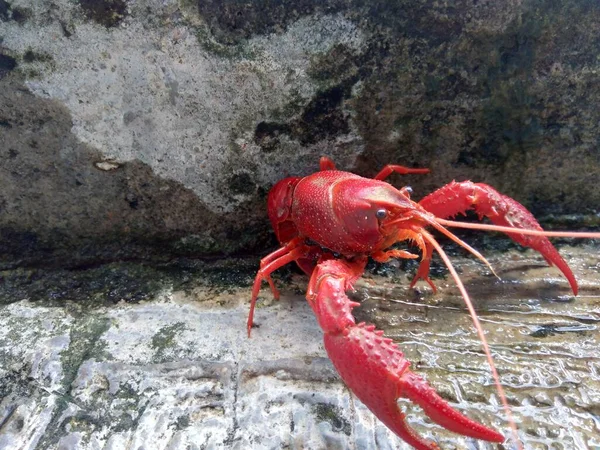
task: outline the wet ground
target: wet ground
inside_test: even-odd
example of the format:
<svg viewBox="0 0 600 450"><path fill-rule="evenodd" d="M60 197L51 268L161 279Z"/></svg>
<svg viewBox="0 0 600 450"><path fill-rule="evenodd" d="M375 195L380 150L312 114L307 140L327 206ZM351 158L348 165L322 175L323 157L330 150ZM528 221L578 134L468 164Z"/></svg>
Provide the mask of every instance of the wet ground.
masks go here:
<svg viewBox="0 0 600 450"><path fill-rule="evenodd" d="M584 247L563 247L560 252L567 259L579 282L580 294L575 298L557 270L548 268L536 253L512 250L488 258L501 279L491 276L477 261L454 258L478 311L522 439L527 449L599 449L600 442L600 255L596 246ZM492 379L470 319L457 290L449 278L436 281L441 293L432 297L427 286L414 292L407 288L407 283L393 284L376 279L368 280L369 286L360 293L365 299L357 316L362 320L372 321L400 344L416 371L422 374L445 396L471 415L502 430L507 429ZM440 438L451 435L436 430L435 434ZM490 445L476 448L495 448Z"/></svg>
<svg viewBox="0 0 600 450"><path fill-rule="evenodd" d="M4 271L0 311L0 448L143 448L368 449L408 449L371 415L338 380L323 350L321 333L302 295L307 278L287 271L277 282L283 287L283 299L275 303L265 287L256 316L257 327L249 341L244 334L253 264L241 261L220 271L211 265L188 262L174 266L146 267L132 263L69 271ZM574 298L560 272L547 266L537 253L511 248L486 254L501 279L495 279L483 265L459 252L451 255L479 312L525 449L598 449L600 440L600 246L589 244L559 248L579 280L580 294ZM510 435L481 347L458 292L444 270L437 263L433 270L439 293L434 296L427 285L407 288L415 266L404 262L400 265L376 266L358 284L354 298L362 303L355 311L358 319L374 323L399 343L416 372L420 373L450 402L467 415ZM509 449L510 443L498 446L461 438L424 420L419 410L402 401L412 424L446 449Z"/></svg>

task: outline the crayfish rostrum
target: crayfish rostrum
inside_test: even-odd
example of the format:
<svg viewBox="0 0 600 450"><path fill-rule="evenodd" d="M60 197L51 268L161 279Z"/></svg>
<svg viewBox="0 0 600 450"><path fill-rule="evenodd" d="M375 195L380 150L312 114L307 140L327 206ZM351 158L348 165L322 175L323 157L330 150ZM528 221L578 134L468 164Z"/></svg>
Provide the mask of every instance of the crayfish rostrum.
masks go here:
<svg viewBox="0 0 600 450"><path fill-rule="evenodd" d="M402 439L417 449L439 449L437 444L420 436L409 427L397 403L398 397L407 398L421 406L425 414L438 424L451 431L478 439L499 443L505 440L504 435L463 415L454 409L422 378L409 369L410 364L395 344L372 325L356 324L351 311L359 304L348 299L346 293L363 273L369 257L379 262L385 262L392 258L418 258L418 255L390 247L401 241L409 241L422 252L421 262L411 286L422 278L435 290L435 286L428 276L433 250L438 253L448 268L466 303L482 343L517 446L521 447L513 420L481 326L467 293L448 257L428 229L436 230L460 245L489 265L483 256L449 231L448 227L472 228L505 232L517 243L540 252L550 265L554 265L565 275L575 295L578 289L576 277L547 237L569 237L600 238L600 233L545 232L525 206L484 184L467 181L449 183L417 202L410 199L411 188L397 189L383 180L394 172L402 174L425 174L429 169L414 169L389 164L372 180L352 173L336 170L334 163L324 156L320 163L320 171L305 177L292 177L281 180L271 190L268 197L268 214L276 235L282 247L262 259L253 287L250 311L247 325L249 336L253 322L254 309L262 281L268 281L275 298L280 296L269 274L293 260L310 278L306 297L324 333L325 348L336 369L347 386L380 420ZM487 217L494 225L458 222L445 219L473 209L481 218Z"/></svg>

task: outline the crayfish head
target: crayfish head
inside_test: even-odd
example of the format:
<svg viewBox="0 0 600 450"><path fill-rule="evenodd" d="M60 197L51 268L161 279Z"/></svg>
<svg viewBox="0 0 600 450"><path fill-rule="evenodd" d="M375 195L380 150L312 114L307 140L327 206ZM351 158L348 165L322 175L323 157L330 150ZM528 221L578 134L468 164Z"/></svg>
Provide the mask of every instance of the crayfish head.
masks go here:
<svg viewBox="0 0 600 450"><path fill-rule="evenodd" d="M370 201L371 208L375 208L375 213L379 221L379 228L382 240L377 249L384 250L399 241L410 240L424 252L424 258L428 258L431 253L434 239L426 230L427 227L432 227L471 253L487 265L493 274L497 276L490 264L481 254L441 225L437 217L427 211L419 204L409 199L410 192L405 188L397 190L391 186L384 192L378 192Z"/></svg>
<svg viewBox="0 0 600 450"><path fill-rule="evenodd" d="M370 250L383 250L398 241L407 239L417 229L421 229L428 224L424 217L431 216L419 205L410 199L410 191L406 188L399 190L385 182L374 180L368 180L368 183L359 183L352 189L344 189L344 194L337 196L336 209L337 215L344 218L343 222L347 232L358 241L370 244Z"/></svg>

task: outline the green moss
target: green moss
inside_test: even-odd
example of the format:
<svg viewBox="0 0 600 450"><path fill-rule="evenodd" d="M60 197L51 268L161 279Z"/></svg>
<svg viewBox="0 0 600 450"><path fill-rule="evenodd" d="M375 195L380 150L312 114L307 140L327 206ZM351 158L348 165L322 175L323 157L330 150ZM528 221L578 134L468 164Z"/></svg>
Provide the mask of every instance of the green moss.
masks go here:
<svg viewBox="0 0 600 450"><path fill-rule="evenodd" d="M369 66L367 58L361 53L356 53L354 50L343 44L337 44L327 52L318 54L312 56L307 73L317 84L320 90L325 90L330 88L335 85L343 83L350 79L357 79L359 72ZM361 69L361 65L367 66Z"/></svg>
<svg viewBox="0 0 600 450"><path fill-rule="evenodd" d="M84 443L89 441L93 433L108 427L115 433L127 432L136 428L146 408L147 400L128 384L123 384L114 395L107 395L105 390L99 390L94 393L90 402L86 402L84 409L78 410L68 418L68 425L71 432L82 432ZM55 433L60 434L59 438L64 435L63 424L56 423L50 430L50 436ZM46 438L42 443L47 444L56 442ZM103 411L104 415L98 416L92 411Z"/></svg>
<svg viewBox="0 0 600 450"><path fill-rule="evenodd" d="M239 60L250 60L255 59L259 56L256 50L251 48L246 42L242 42L234 44L223 44L214 39L214 37L210 32L206 26L198 26L196 29L196 37L201 47L210 54L226 59Z"/></svg>
<svg viewBox="0 0 600 450"><path fill-rule="evenodd" d="M180 322L164 327L153 336L151 346L155 351L153 360L163 362L167 357L168 350L176 345L175 339L178 334L185 330L185 324L181 322Z"/></svg>
<svg viewBox="0 0 600 450"><path fill-rule="evenodd" d="M9 304L24 298L41 303L45 306L65 307L77 315L91 313L96 309L114 304L121 301L134 302L154 298L166 289L191 290L199 286L206 287L219 291L246 287L250 286L258 268L259 257L250 257L246 259L228 259L209 261L183 258L166 263L153 265L141 263L113 263L85 269L73 270L16 269L0 271L0 276L3 281L0 285L0 304Z"/></svg>
<svg viewBox="0 0 600 450"><path fill-rule="evenodd" d="M75 415L71 416L68 421L68 425L71 432L80 432L84 439L89 441L91 437L93 432L101 428L102 424L100 420L92 414L84 411L78 411Z"/></svg>
<svg viewBox="0 0 600 450"><path fill-rule="evenodd" d="M124 0L77 0L87 19L98 23L108 28L114 27L118 26L127 15L127 2Z"/></svg>
<svg viewBox="0 0 600 450"><path fill-rule="evenodd" d="M28 79L34 79L40 77L42 72L47 71L53 71L56 67L56 63L51 55L43 52L39 52L29 47L23 54L21 57L21 64L19 67L22 74Z"/></svg>
<svg viewBox="0 0 600 450"><path fill-rule="evenodd" d="M270 115L274 121L280 122L289 120L295 116L301 113L309 100L303 97L300 92L294 89L290 91L286 104L280 108L275 108L270 111Z"/></svg>
<svg viewBox="0 0 600 450"><path fill-rule="evenodd" d="M40 62L44 63L48 63L53 61L53 57L49 54L41 52L34 51L30 46L25 52L22 57L23 62L27 63Z"/></svg>
<svg viewBox="0 0 600 450"><path fill-rule="evenodd" d="M15 299L28 298L32 301L43 301L46 306L60 305L69 300L81 307L89 309L107 305L122 301L139 301L153 296L164 287L155 268L142 264L114 263L80 270L51 270L19 268L2 272L4 282L0 287L0 304L12 303Z"/></svg>
<svg viewBox="0 0 600 450"><path fill-rule="evenodd" d="M173 246L176 251L183 253L209 254L218 252L222 248L220 243L213 237L207 234L193 234L185 236L174 243Z"/></svg>
<svg viewBox="0 0 600 450"><path fill-rule="evenodd" d="M351 433L351 425L342 415L339 409L332 405L324 403L318 403L312 407L313 412L318 420L330 423L334 431L340 431L349 436Z"/></svg>
<svg viewBox="0 0 600 450"><path fill-rule="evenodd" d="M106 342L100 339L103 334L110 328L110 320L105 317L100 317L87 313L78 319L71 328L69 347L61 353L61 360L63 368L63 378L62 383L66 392L70 390L70 386L76 376L80 366L85 360L94 359L100 361L112 357L106 351Z"/></svg>
<svg viewBox="0 0 600 450"><path fill-rule="evenodd" d="M540 222L544 224L544 228L551 230L557 230L561 229L570 230L596 230L600 229L600 214L573 214L569 215L552 215L544 216L539 218Z"/></svg>
<svg viewBox="0 0 600 450"><path fill-rule="evenodd" d="M41 74L38 70L32 69L26 69L22 68L21 71L25 77L25 78L30 80L33 79L39 78L41 75Z"/></svg>
<svg viewBox="0 0 600 450"><path fill-rule="evenodd" d="M198 2L193 0L180 0L179 5L180 9L183 13L184 19L189 27L194 30L198 42L203 49L212 55L226 59L241 60L255 59L258 55L255 50L250 47L245 40L218 39L212 32L208 24L207 18L200 15Z"/></svg>
<svg viewBox="0 0 600 450"><path fill-rule="evenodd" d="M106 343L100 339L110 326L110 322L108 318L88 315L79 317L75 324L71 327L69 347L62 352L60 357L62 365L63 377L61 381L63 394L56 399L56 403L47 431L39 443L37 448L52 448L64 434L63 428L62 415L72 401L70 396L71 386L76 377L82 363L89 359L101 360L111 356L105 352Z"/></svg>

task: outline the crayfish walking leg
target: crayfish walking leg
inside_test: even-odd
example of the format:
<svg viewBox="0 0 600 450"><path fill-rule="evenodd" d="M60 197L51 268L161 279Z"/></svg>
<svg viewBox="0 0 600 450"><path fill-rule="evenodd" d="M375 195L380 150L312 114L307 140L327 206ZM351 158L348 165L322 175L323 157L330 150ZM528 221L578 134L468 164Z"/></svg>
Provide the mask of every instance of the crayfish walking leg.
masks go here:
<svg viewBox="0 0 600 450"><path fill-rule="evenodd" d="M410 363L392 340L383 337L383 332L363 323L356 324L351 310L359 304L350 300L345 293L362 274L366 264L367 258L359 258L355 260L329 259L319 263L312 274L307 295L308 300L324 333L325 348L336 369L349 389L384 423L400 437L415 448L425 450L439 449L437 444L421 437L406 423L405 418L397 403L397 398L407 398L421 406L427 416L445 428L463 435L494 442L504 442L504 435L472 420L456 411L431 388L424 379L409 370Z"/></svg>

